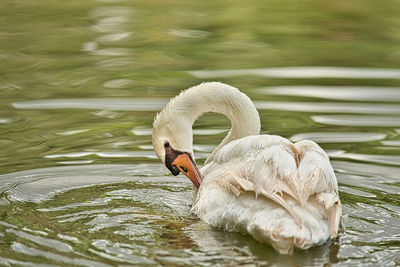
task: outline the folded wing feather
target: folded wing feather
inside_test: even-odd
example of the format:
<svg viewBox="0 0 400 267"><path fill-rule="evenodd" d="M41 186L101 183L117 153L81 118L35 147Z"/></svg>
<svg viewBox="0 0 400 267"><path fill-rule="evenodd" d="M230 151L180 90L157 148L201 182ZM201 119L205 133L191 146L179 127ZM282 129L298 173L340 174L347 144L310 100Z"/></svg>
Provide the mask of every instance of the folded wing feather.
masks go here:
<svg viewBox="0 0 400 267"><path fill-rule="evenodd" d="M337 223L340 218L340 214L337 182L327 154L313 141L301 141L295 144L282 137L270 135L259 135L257 136L250 136L233 141L221 148L215 156L214 161L205 166L203 173L204 178L195 204L194 209L200 212L204 206L200 199L203 192L217 191L217 187L224 192L217 193L209 199L210 205L213 199L217 202L213 204L223 203L223 197L226 201L231 197L237 197L246 192L254 192L256 198L261 196L270 199L285 209L300 227L301 222L292 207L288 202L289 199L297 202L303 208L314 194L318 202L328 210L328 218L331 237L337 236ZM223 196L216 196L223 193Z"/></svg>

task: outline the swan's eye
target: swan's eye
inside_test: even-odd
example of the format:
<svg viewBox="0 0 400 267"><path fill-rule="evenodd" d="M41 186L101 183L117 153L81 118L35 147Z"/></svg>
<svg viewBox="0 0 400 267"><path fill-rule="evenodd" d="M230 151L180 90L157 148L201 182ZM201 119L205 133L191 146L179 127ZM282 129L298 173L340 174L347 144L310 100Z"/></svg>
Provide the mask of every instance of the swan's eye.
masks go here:
<svg viewBox="0 0 400 267"><path fill-rule="evenodd" d="M165 149L166 148L170 147L170 145L168 141L167 140L164 144Z"/></svg>
<svg viewBox="0 0 400 267"><path fill-rule="evenodd" d="M181 166L179 166L182 171L186 173L189 171L185 168L186 167Z"/></svg>

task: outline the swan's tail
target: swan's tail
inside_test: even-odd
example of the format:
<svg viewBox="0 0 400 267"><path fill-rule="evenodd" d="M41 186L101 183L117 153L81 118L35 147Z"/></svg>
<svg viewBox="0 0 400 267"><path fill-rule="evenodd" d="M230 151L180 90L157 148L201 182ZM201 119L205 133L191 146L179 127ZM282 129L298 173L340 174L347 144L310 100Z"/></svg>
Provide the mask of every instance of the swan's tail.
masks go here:
<svg viewBox="0 0 400 267"><path fill-rule="evenodd" d="M261 211L254 213L247 226L247 232L251 234L254 238L262 242L270 243L280 254L293 254L294 248L307 249L312 246L321 245L329 238L330 234L328 223L322 216L315 211L311 211L302 207L292 208L301 221L300 227L293 218L279 208L273 209L268 212Z"/></svg>

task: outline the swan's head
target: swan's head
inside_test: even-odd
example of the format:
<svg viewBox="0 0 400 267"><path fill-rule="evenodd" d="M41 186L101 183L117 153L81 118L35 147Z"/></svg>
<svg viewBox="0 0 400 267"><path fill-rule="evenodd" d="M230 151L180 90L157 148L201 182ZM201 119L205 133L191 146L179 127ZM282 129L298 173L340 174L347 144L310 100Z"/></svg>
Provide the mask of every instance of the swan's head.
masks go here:
<svg viewBox="0 0 400 267"><path fill-rule="evenodd" d="M153 131L152 138L153 146L158 157L171 172L175 176L181 172L189 178L197 188L200 186L201 178L200 173L194 161L192 143L193 138L192 125L186 118L177 112L168 112L168 104L156 117L153 126Z"/></svg>

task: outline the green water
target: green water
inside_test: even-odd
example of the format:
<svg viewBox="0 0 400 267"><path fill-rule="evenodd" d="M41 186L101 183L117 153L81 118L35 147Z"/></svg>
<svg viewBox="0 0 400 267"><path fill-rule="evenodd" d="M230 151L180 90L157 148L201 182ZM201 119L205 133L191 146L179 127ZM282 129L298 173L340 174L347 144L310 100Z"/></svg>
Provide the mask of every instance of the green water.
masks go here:
<svg viewBox="0 0 400 267"><path fill-rule="evenodd" d="M199 265L203 266L268 265L319 266L323 264L385 266L400 265L400 28L400 3L394 0L374 1L133 1L121 0L71 1L5 0L0 5L0 265L53 266ZM239 233L228 233L209 228L190 213L191 184L184 176L173 177L157 160L151 146L151 126L155 113L182 89L210 80L222 81L239 88L252 98L260 113L263 133L277 134L294 140L311 139L317 141L330 155L338 180L346 228L337 240L307 251L297 251L290 257L277 254L273 249ZM230 127L227 119L218 115L208 115L195 123L195 155L200 165Z"/></svg>

